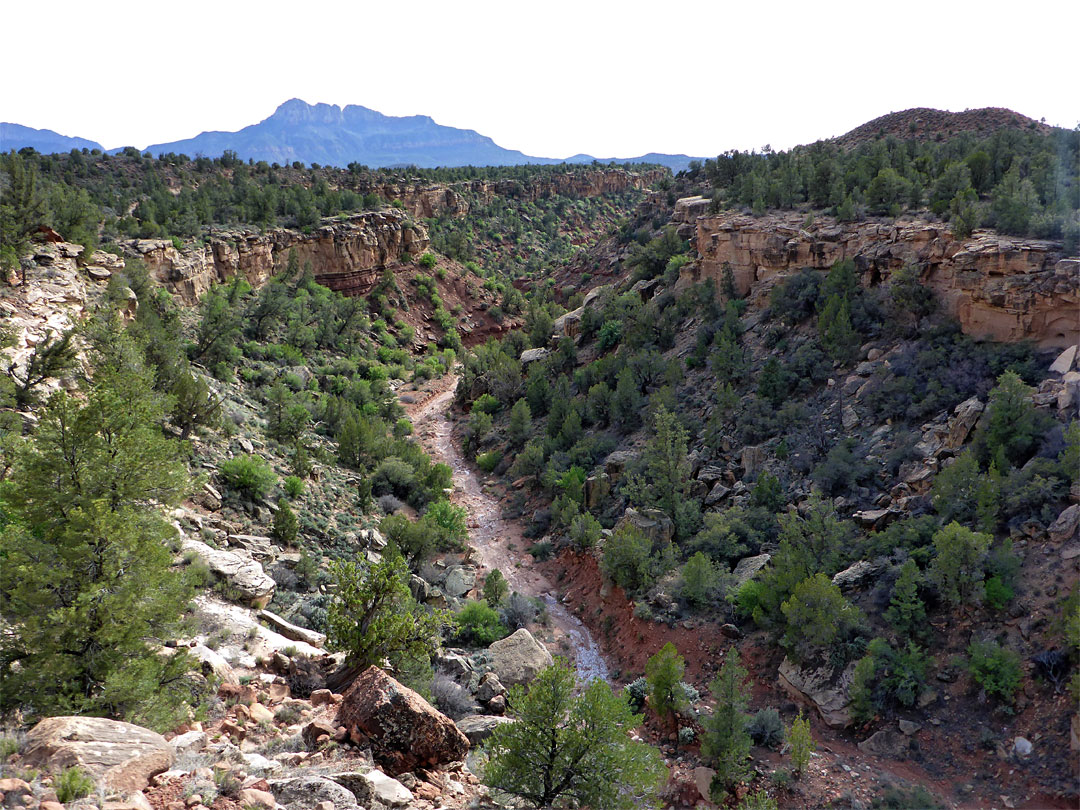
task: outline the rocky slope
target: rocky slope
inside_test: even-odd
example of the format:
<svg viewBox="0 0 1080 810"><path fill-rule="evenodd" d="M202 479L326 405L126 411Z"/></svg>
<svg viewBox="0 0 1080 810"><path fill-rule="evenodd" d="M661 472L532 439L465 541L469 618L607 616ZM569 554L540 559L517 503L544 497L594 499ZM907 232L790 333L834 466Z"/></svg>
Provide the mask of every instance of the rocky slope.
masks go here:
<svg viewBox="0 0 1080 810"><path fill-rule="evenodd" d="M915 219L886 222L842 223L825 216L810 218L798 213L754 217L731 212L709 215L702 200L691 198L678 201L675 220L682 226L693 225L692 238L700 259L682 269L682 285L710 278L720 284L725 266L731 267L737 294L761 296L783 278L803 268L827 269L839 260L853 259L866 287L887 281L891 274L911 264L919 269L922 282L935 291L948 312L959 320L966 334L1003 341L1031 340L1044 348L1064 348L1080 341L1080 260L1063 256L1060 243L1005 236L982 230L965 239L955 237L946 225Z"/></svg>
<svg viewBox="0 0 1080 810"><path fill-rule="evenodd" d="M983 135L991 134L1002 129L1028 129L1046 132L1050 127L1026 116L1005 108L984 108L955 112L926 108L913 108L903 111L890 113L872 120L835 139L842 146L849 148L890 135L906 140L938 140L964 133Z"/></svg>

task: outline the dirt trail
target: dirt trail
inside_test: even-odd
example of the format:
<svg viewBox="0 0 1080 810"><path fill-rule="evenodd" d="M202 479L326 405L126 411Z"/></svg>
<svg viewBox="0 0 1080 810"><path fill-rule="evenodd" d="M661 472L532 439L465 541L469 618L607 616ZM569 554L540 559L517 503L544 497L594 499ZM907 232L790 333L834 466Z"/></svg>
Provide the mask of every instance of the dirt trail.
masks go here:
<svg viewBox="0 0 1080 810"><path fill-rule="evenodd" d="M532 566L532 559L524 549L526 544L521 527L516 521L503 519L497 498L485 491L477 474L467 462L452 434L452 427L448 414L456 378L443 378L426 398L407 406L417 437L427 453L436 461L450 465L456 490L451 500L468 509L471 543L484 570L499 569L505 576L512 591L543 600L556 630L569 644L579 680L584 682L599 678L610 681L609 671L598 644L586 627L559 602L553 585Z"/></svg>

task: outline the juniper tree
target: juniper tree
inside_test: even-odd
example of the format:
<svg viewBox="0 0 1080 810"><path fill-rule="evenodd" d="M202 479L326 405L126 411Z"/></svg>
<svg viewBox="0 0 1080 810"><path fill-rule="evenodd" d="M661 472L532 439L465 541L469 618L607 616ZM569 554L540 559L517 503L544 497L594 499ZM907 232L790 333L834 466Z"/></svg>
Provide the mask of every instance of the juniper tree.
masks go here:
<svg viewBox="0 0 1080 810"><path fill-rule="evenodd" d="M685 670L685 661L672 643L668 642L654 655L646 661L645 676L649 686L650 705L660 717L669 717L682 708L683 698L679 685Z"/></svg>
<svg viewBox="0 0 1080 810"><path fill-rule="evenodd" d="M170 657L161 655L150 641L172 637L190 594L183 577L171 569L176 533L161 510L180 501L190 487L180 443L162 435L166 401L153 390L153 376L142 363L136 346L114 325L112 338L95 357L93 374L81 398L60 392L51 398L38 427L0 495L0 611L11 623L0 645L0 699L5 707L21 706L32 713L81 713L122 717L161 727L169 726L192 698L188 657L179 651Z"/></svg>
<svg viewBox="0 0 1080 810"><path fill-rule="evenodd" d="M737 650L732 646L727 653L720 671L709 687L717 706L712 714L703 720L704 734L702 741L702 753L716 771L710 787L710 792L714 801L721 801L726 794L748 775L749 769L747 762L751 746L751 739L746 728L746 711L749 704L749 691L745 684L748 674L742 664Z"/></svg>

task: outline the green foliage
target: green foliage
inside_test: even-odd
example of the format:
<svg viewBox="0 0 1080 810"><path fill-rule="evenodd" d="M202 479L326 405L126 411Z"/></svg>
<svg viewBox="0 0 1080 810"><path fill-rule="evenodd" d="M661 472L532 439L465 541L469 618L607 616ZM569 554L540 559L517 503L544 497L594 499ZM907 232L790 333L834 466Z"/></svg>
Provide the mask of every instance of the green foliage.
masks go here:
<svg viewBox="0 0 1080 810"><path fill-rule="evenodd" d="M998 384L990 393L985 417L980 422L975 439L980 456L986 463L995 462L999 470L1006 470L1011 466L1021 466L1034 452L1047 426L1047 417L1036 410L1030 399L1033 390L1014 372L1008 370L998 378Z"/></svg>
<svg viewBox="0 0 1080 810"><path fill-rule="evenodd" d="M663 511L675 522L677 536L686 537L693 531L700 520L699 506L687 496L690 469L687 454L687 434L675 415L662 406L655 411L651 435L642 455L642 471L628 476L623 489L630 502L636 507L654 507Z"/></svg>
<svg viewBox="0 0 1080 810"><path fill-rule="evenodd" d="M776 799L769 797L765 790L758 790L743 797L737 806L737 810L778 810L778 804Z"/></svg>
<svg viewBox="0 0 1080 810"><path fill-rule="evenodd" d="M418 261L419 265L424 268L429 270L435 267L438 262L437 257L431 253L424 253Z"/></svg>
<svg viewBox="0 0 1080 810"><path fill-rule="evenodd" d="M1020 685L1023 673L1021 660L1018 654L993 642L976 642L970 644L967 651L968 657L967 667L976 683L984 689L988 695L994 696L1006 703L1011 704Z"/></svg>
<svg viewBox="0 0 1080 810"><path fill-rule="evenodd" d="M73 329L56 336L49 333L43 341L36 346L22 365L18 367L13 359L4 371L14 384L15 405L19 408L24 408L35 402L34 389L46 380L60 376L73 366L76 355L76 348L72 343L75 334Z"/></svg>
<svg viewBox="0 0 1080 810"><path fill-rule="evenodd" d="M283 487L288 497L295 499L300 497L305 492L305 483L303 479L295 475L291 475L283 478Z"/></svg>
<svg viewBox="0 0 1080 810"><path fill-rule="evenodd" d="M925 632L926 620L925 606L919 595L918 589L923 580L922 574L915 562L909 558L901 568L900 574L893 587L889 605L885 612L884 617L902 637L919 635Z"/></svg>
<svg viewBox="0 0 1080 810"><path fill-rule="evenodd" d="M600 539L602 527L598 520L589 513L585 512L573 518L570 525L570 539L575 548L579 550L586 550L594 548Z"/></svg>
<svg viewBox="0 0 1080 810"><path fill-rule="evenodd" d="M278 508L274 518L270 533L273 538L282 546L291 547L295 545L299 527L299 522L296 515L284 498L279 498L278 503Z"/></svg>
<svg viewBox="0 0 1080 810"><path fill-rule="evenodd" d="M972 531L953 521L935 533L933 539L936 555L928 571L928 579L937 586L943 598L953 606L966 605L978 600L982 597L984 576L983 563L992 539L991 535Z"/></svg>
<svg viewBox="0 0 1080 810"><path fill-rule="evenodd" d="M685 671L685 661L672 643L668 642L661 650L647 660L645 670L645 677L649 687L650 706L661 717L668 717L683 708L681 692L678 688Z"/></svg>
<svg viewBox="0 0 1080 810"><path fill-rule="evenodd" d="M490 605L494 607L498 606L505 600L509 593L509 584L499 568L494 568L485 577L482 595L484 600Z"/></svg>
<svg viewBox="0 0 1080 810"><path fill-rule="evenodd" d="M863 625L863 617L860 611L845 598L827 575L818 572L795 587L790 598L780 607L788 625L781 643L789 652L802 659L807 659L817 654L829 652L833 646L843 642Z"/></svg>
<svg viewBox="0 0 1080 810"><path fill-rule="evenodd" d="M681 596L695 609L702 609L708 606L714 599L720 583L720 572L716 565L703 553L699 551L689 558L682 568Z"/></svg>
<svg viewBox="0 0 1080 810"><path fill-rule="evenodd" d="M1014 593L1013 589L1010 585L1003 581L1001 577L995 575L986 580L984 584L984 595L985 603L994 610L1003 610L1014 597Z"/></svg>
<svg viewBox="0 0 1080 810"><path fill-rule="evenodd" d="M426 661L438 642L443 628L451 622L447 611L429 609L416 603L410 593L408 585L408 569L403 558L387 550L379 562L365 567L355 562L332 562L330 568L336 587L327 615L328 639L333 648L345 652L350 663L362 666L377 664L387 657L394 666L407 665L416 661Z"/></svg>
<svg viewBox="0 0 1080 810"><path fill-rule="evenodd" d="M872 806L875 810L940 810L943 806L923 785L917 785L907 789L894 785L888 785L880 796L875 799Z"/></svg>
<svg viewBox="0 0 1080 810"><path fill-rule="evenodd" d="M652 553L652 540L637 527L629 523L624 523L605 541L601 563L602 572L629 593L635 594L645 591L652 583L656 575L656 566Z"/></svg>
<svg viewBox="0 0 1080 810"><path fill-rule="evenodd" d="M0 199L0 268L11 269L17 267L28 245L30 236L41 222L46 210L45 201L38 188L36 165L13 150L0 156L0 187L4 188Z"/></svg>
<svg viewBox="0 0 1080 810"><path fill-rule="evenodd" d="M485 472L490 473L494 471L502 459L502 454L497 451L493 450L487 452L481 453L476 456L476 464Z"/></svg>
<svg viewBox="0 0 1080 810"><path fill-rule="evenodd" d="M18 706L33 714L79 713L120 717L160 728L171 727L199 691L185 676L191 662L184 653L162 658L146 639L172 637L190 595L185 576L171 569L175 533L160 511L179 502L191 486L179 443L162 435L166 402L152 387L153 376L141 362L138 350L117 323L108 323L92 355L93 375L81 398L56 393L40 416L40 423L0 493L0 603L11 630L0 643L1 702L7 710Z"/></svg>
<svg viewBox="0 0 1080 810"><path fill-rule="evenodd" d="M240 493L254 499L264 498L271 492L278 479L270 465L261 456L245 454L223 461L219 467L219 473L226 485Z"/></svg>
<svg viewBox="0 0 1080 810"><path fill-rule="evenodd" d="M508 429L508 433L511 443L516 447L522 446L532 433L532 416L530 408L525 399L518 399L511 408Z"/></svg>
<svg viewBox="0 0 1080 810"><path fill-rule="evenodd" d="M56 793L58 802L65 804L90 795L96 786L92 776L73 766L66 768L53 778L53 789Z"/></svg>
<svg viewBox="0 0 1080 810"><path fill-rule="evenodd" d="M466 509L447 500L443 499L430 504L425 511L423 519L434 526L438 530L440 546L444 549L456 547L465 541L468 535L467 518L468 514Z"/></svg>
<svg viewBox="0 0 1080 810"><path fill-rule="evenodd" d="M539 809L571 803L603 810L627 810L655 803L667 773L659 753L648 745L629 739L628 732L641 723L641 716L633 714L626 702L601 680L594 680L578 695L573 672L565 662L560 661L540 673L527 690L520 686L513 686L508 699L511 715L518 722L498 727L488 741L489 759L483 770L483 781L493 790L515 796Z"/></svg>
<svg viewBox="0 0 1080 810"><path fill-rule="evenodd" d="M802 774L809 763L811 754L817 749L811 733L809 721L803 718L801 709L787 734L791 747L790 753L793 769L797 774Z"/></svg>
<svg viewBox="0 0 1080 810"><path fill-rule="evenodd" d="M745 713L749 703L749 691L745 685L748 675L735 648L731 647L727 652L719 673L710 685L710 690L717 704L714 712L703 720L702 755L716 771L709 789L714 801L719 801L749 774L748 760L751 744L751 739L746 727Z"/></svg>
<svg viewBox="0 0 1080 810"><path fill-rule="evenodd" d="M859 659L855 667L849 692L852 718L861 724L872 720L878 707L875 691L877 674L875 657L868 654Z"/></svg>
<svg viewBox="0 0 1080 810"><path fill-rule="evenodd" d="M466 645L487 647L491 643L507 636L509 631L501 621L498 614L485 599L479 601L469 601L454 617L457 639Z"/></svg>
<svg viewBox="0 0 1080 810"><path fill-rule="evenodd" d="M1001 499L1002 480L995 463L991 462L990 470L985 474L981 472L977 454L970 449L959 455L955 461L936 475L933 482L932 501L935 509L945 521L954 521L977 525L985 531L992 532L997 525Z"/></svg>

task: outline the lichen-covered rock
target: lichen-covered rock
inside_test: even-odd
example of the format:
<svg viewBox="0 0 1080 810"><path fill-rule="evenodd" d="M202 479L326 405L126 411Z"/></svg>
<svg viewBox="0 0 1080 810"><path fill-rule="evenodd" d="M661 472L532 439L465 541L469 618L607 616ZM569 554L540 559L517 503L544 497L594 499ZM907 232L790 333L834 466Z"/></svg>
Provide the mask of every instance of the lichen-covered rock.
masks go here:
<svg viewBox="0 0 1080 810"><path fill-rule="evenodd" d="M377 667L372 666L360 674L345 693L337 714L337 724L346 728L349 738L353 743L370 747L375 762L392 776L423 767L429 768L464 759L469 749L469 741L449 718L440 713L418 694L399 683Z"/></svg>
<svg viewBox="0 0 1080 810"><path fill-rule="evenodd" d="M202 560L213 573L222 579L247 603L256 608L263 608L272 599L276 586L275 581L265 573L261 565L252 559L247 559L233 552L213 548L204 543L185 536L182 543L182 552L192 553Z"/></svg>
<svg viewBox="0 0 1080 810"><path fill-rule="evenodd" d="M399 782L376 768L365 772L357 771L329 775L331 779L350 791L363 806L371 808L376 802L392 807L408 806L414 801L413 793Z"/></svg>
<svg viewBox="0 0 1080 810"><path fill-rule="evenodd" d="M508 637L493 643L489 646L493 669L502 684L506 686L530 683L539 672L553 664L552 654L535 639L527 629L520 628Z"/></svg>
<svg viewBox="0 0 1080 810"><path fill-rule="evenodd" d="M278 803L300 810L315 810L323 802L329 802L338 810L357 807L357 800L353 793L341 785L327 778L312 776L305 776L286 779L270 780L268 784L271 792Z"/></svg>
<svg viewBox="0 0 1080 810"><path fill-rule="evenodd" d="M853 661L838 675L829 667L801 667L785 657L779 668L779 683L796 701L808 704L816 708L823 720L832 728L844 728L852 723L849 692L855 666Z"/></svg>
<svg viewBox="0 0 1080 810"><path fill-rule="evenodd" d="M43 719L27 734L24 761L28 767L39 767L55 772L75 766L89 773L110 790L125 794L139 791L148 786L151 776L168 770L176 758L176 751L162 735L133 724L93 717L59 716Z"/></svg>
<svg viewBox="0 0 1080 810"><path fill-rule="evenodd" d="M485 740L501 725L511 723L516 721L506 717L486 715L468 715L456 721L456 725L469 740L472 745L479 745Z"/></svg>

